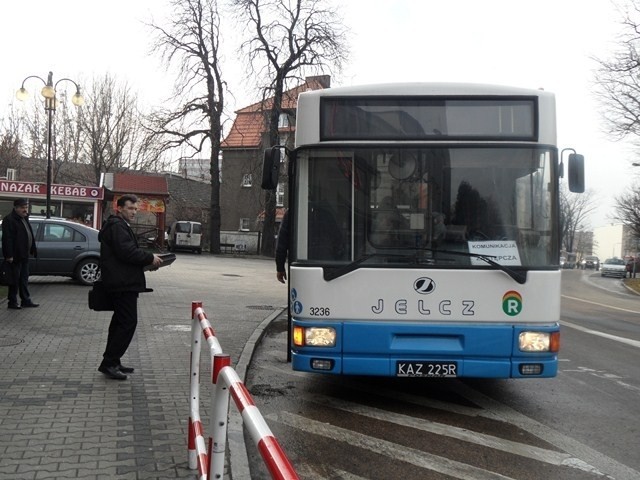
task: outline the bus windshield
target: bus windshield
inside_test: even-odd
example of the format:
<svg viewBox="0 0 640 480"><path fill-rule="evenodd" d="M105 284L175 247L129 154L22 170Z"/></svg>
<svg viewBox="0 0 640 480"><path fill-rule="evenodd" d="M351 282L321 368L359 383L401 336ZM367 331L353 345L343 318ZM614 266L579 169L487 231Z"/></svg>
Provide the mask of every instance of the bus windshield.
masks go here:
<svg viewBox="0 0 640 480"><path fill-rule="evenodd" d="M507 146L426 146L406 148L401 147L301 149L297 151L295 205L296 234L292 260L303 263L337 267L355 262L361 267L387 265L395 266L420 264L436 268L491 268L491 262L517 269L544 269L558 262L558 244L552 219L557 215L555 184L556 149L548 147Z"/></svg>

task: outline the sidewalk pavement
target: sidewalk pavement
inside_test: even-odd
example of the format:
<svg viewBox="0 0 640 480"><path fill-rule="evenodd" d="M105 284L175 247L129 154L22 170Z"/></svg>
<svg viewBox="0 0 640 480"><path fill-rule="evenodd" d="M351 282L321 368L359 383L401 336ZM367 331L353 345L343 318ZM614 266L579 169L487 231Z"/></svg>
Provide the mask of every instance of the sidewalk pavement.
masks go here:
<svg viewBox="0 0 640 480"><path fill-rule="evenodd" d="M91 312L86 306L88 289L62 277L32 277L30 284L32 298L41 305L36 309L8 310L4 298L0 303L0 479L196 479L196 473L188 468L187 451L191 301L201 301L225 353L229 353L239 376L243 378L255 345L269 322L281 314L286 304L286 287L275 280L275 267L272 259L178 254L178 260L171 266L147 274L147 283L155 292L139 296L139 329L122 363L137 369L126 381L111 380L96 371L103 353L111 312ZM249 479L241 418L231 401L225 479ZM207 436L211 385L201 384L201 415ZM201 380L210 370L208 350L203 348L201 359Z"/></svg>

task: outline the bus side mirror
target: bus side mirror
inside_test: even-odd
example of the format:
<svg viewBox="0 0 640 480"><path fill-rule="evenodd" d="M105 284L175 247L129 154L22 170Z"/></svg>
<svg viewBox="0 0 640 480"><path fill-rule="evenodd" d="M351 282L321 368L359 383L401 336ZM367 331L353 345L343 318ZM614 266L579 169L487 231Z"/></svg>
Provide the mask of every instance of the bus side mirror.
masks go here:
<svg viewBox="0 0 640 480"><path fill-rule="evenodd" d="M570 191L576 193L582 193L585 191L584 164L584 156L579 154L570 154L568 158L568 182Z"/></svg>
<svg viewBox="0 0 640 480"><path fill-rule="evenodd" d="M261 188L267 190L272 190L277 189L280 166L280 147L274 147L264 151Z"/></svg>

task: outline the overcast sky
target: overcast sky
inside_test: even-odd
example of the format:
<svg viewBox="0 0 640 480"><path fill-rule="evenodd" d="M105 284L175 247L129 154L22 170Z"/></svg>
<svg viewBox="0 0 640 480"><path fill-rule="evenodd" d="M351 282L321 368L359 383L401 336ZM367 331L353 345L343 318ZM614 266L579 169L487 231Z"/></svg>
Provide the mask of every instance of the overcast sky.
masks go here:
<svg viewBox="0 0 640 480"><path fill-rule="evenodd" d="M638 157L627 142L614 142L603 133L600 113L592 93L595 65L591 57L607 57L614 50L616 37L620 30L620 15L610 0L483 0L341 0L345 23L351 33L351 56L345 71L331 80L333 86L400 81L445 81L491 83L530 88L543 88L557 95L559 148L573 147L586 158L587 186L597 194L599 207L591 222L593 228L611 222L612 198L639 178L631 164ZM112 0L108 2L69 0L23 0L19 2L3 1L0 6L0 117L4 116L22 81L28 75L46 76L49 70L54 71L54 81L67 76L82 83L108 72L129 83L147 105L159 105L170 95L174 78L163 69L157 56L149 52L150 31L144 24L154 20L160 24L167 12L165 0ZM227 65L224 71L234 97L228 99L230 112L257 99L236 61L234 38L228 37ZM42 88L36 81L29 81L25 87L33 94ZM237 29L229 19L230 30Z"/></svg>

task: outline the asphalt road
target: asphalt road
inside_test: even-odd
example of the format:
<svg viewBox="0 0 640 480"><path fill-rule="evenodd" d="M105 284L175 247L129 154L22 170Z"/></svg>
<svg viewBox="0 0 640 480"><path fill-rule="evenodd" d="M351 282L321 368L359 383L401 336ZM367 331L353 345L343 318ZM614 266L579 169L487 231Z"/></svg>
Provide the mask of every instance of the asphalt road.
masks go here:
<svg viewBox="0 0 640 480"><path fill-rule="evenodd" d="M626 290L619 279L602 278L594 271L563 271L562 324L562 344L559 375L553 379L529 380L417 380L322 376L291 371L285 355L286 323L283 317L272 323L258 348L248 371L247 385L273 431L302 478L309 479L501 479L600 479L637 480L640 476L640 459L637 454L640 435L638 412L640 391L640 298ZM253 479L269 478L254 448L248 441Z"/></svg>

